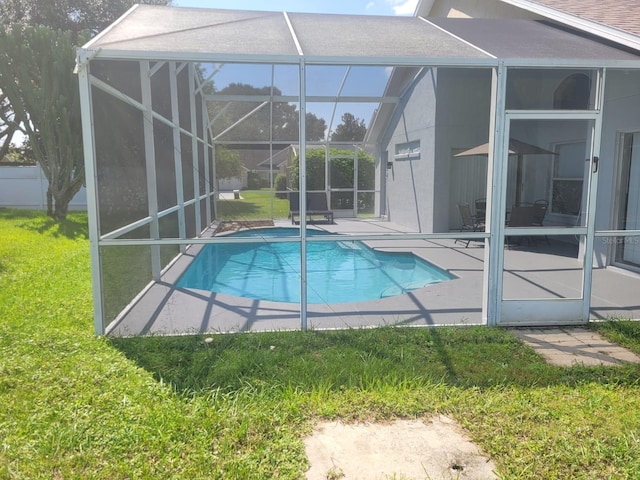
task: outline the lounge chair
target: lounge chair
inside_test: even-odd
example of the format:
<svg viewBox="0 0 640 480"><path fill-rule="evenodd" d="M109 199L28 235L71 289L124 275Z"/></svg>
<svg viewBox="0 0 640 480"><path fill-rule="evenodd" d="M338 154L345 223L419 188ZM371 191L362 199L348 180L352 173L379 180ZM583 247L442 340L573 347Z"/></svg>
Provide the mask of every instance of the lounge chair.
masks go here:
<svg viewBox="0 0 640 480"><path fill-rule="evenodd" d="M322 216L327 223L334 223L334 219L333 212L328 208L327 201L327 196L325 192L308 192L306 196L307 203L306 206L306 214L308 223L315 223L313 216ZM299 191L293 191L289 193L290 210L289 215L293 224L299 223L295 219L300 216L299 197Z"/></svg>
<svg viewBox="0 0 640 480"><path fill-rule="evenodd" d="M456 205L460 214L462 221L462 225L460 229L461 232L466 231L484 231L485 226L484 221L478 221L478 219L471 214L471 209L469 203L464 203ZM465 249L467 248L471 240L466 240L456 239L454 243L456 243L459 241L466 241Z"/></svg>

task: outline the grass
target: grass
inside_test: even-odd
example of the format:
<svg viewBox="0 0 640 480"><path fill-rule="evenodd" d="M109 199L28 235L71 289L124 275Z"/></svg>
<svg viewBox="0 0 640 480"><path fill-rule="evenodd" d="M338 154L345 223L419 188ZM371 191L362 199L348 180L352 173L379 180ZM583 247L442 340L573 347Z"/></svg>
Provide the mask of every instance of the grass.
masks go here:
<svg viewBox="0 0 640 480"><path fill-rule="evenodd" d="M506 330L494 328L382 329L323 332L300 332L108 340L92 335L89 259L85 216L76 213L59 225L40 214L0 209L0 479L85 478L303 479L306 463L302 439L319 418L362 420L427 417L440 412L456 418L498 465L500 477L507 479L640 479L640 366L559 368L548 365ZM618 321L593 326L640 354L640 324Z"/></svg>
<svg viewBox="0 0 640 480"><path fill-rule="evenodd" d="M245 220L268 219L287 219L289 212L289 203L288 199L281 199L276 197L271 189L262 189L260 190L243 190L241 193L242 199L236 200L218 200L217 204L218 208L218 218L222 220ZM272 199L273 201L273 213L272 210Z"/></svg>

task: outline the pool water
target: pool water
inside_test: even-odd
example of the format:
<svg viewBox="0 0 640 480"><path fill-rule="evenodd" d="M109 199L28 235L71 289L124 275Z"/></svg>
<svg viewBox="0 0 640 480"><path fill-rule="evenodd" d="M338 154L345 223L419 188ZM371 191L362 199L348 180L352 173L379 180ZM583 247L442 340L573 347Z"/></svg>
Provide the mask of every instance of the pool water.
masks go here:
<svg viewBox="0 0 640 480"><path fill-rule="evenodd" d="M392 253L375 251L360 241L307 242L307 301L311 304L327 304L365 301L397 295L435 283L453 279L452 275L410 253ZM299 235L298 230L290 228L270 228L235 233L231 236L256 237L256 243L229 244L206 244L178 281L177 287L197 289L256 299L283 302L300 302L300 244L295 242L289 243L269 243L270 237ZM308 230L308 236L327 234L321 231Z"/></svg>

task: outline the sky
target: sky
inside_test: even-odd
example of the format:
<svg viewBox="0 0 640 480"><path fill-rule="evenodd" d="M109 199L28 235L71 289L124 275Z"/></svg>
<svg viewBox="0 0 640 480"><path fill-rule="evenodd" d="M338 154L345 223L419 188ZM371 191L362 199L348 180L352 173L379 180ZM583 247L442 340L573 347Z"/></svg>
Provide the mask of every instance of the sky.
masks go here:
<svg viewBox="0 0 640 480"><path fill-rule="evenodd" d="M251 10L258 10L316 13L354 14L373 15L413 15L419 0L173 0L173 6Z"/></svg>

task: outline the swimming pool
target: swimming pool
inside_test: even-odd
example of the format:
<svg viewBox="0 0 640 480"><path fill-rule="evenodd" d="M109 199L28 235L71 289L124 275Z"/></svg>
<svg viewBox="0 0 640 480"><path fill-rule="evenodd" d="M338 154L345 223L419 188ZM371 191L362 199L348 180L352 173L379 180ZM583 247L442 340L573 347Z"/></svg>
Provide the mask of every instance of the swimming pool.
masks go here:
<svg viewBox="0 0 640 480"><path fill-rule="evenodd" d="M307 242L307 302L311 304L327 304L365 301L397 295L435 283L453 279L452 275L410 253L392 253L373 250L360 241ZM256 299L283 302L300 302L300 243L269 243L269 237L298 235L298 230L291 228L269 228L234 233L230 236L255 237L257 243L227 244L206 244L177 282L177 287L197 289ZM322 231L308 229L308 236L327 234Z"/></svg>

